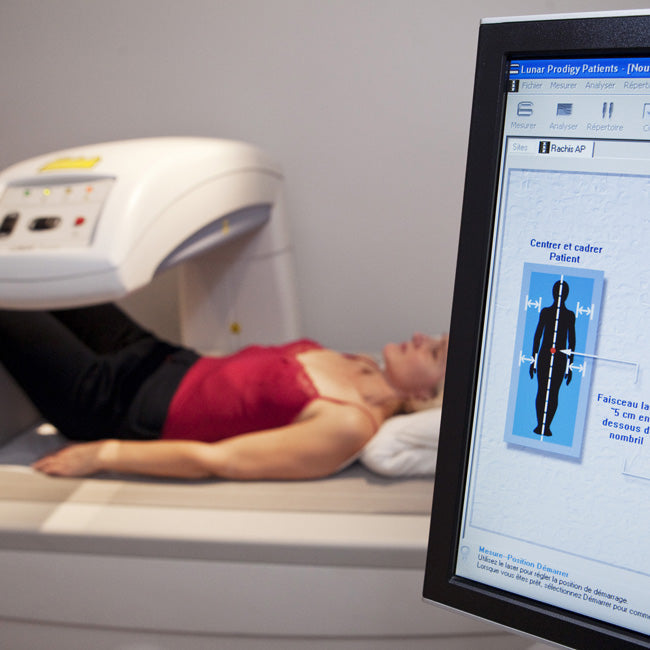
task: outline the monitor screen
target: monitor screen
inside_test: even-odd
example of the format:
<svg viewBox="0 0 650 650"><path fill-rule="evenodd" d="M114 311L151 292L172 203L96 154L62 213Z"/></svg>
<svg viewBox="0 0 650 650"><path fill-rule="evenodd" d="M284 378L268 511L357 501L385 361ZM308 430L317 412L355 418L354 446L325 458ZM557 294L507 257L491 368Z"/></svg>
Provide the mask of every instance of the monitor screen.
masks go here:
<svg viewBox="0 0 650 650"><path fill-rule="evenodd" d="M424 592L425 598L569 647L650 647L650 370L650 15L604 15L483 21L480 30L477 69L437 471Z"/></svg>

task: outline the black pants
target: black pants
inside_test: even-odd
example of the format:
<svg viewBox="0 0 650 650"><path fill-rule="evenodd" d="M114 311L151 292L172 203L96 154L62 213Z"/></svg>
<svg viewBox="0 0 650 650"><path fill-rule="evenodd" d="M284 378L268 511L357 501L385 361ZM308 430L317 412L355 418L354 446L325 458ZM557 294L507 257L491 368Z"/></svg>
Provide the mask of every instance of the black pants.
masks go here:
<svg viewBox="0 0 650 650"><path fill-rule="evenodd" d="M50 312L0 310L0 361L16 380L46 419L59 429L64 436L74 440L92 440L104 438L153 439L160 437L170 402L185 373L199 357L194 351L164 342L135 323L114 305L101 305L92 307Z"/></svg>

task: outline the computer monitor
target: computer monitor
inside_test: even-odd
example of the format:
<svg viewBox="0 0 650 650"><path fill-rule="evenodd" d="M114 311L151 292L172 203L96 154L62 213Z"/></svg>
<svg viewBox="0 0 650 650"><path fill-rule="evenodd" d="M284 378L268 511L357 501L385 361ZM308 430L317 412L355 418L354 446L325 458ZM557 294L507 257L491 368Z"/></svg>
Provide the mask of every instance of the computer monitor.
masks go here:
<svg viewBox="0 0 650 650"><path fill-rule="evenodd" d="M442 421L424 589L424 599L572 648L650 648L650 11L484 20L481 24Z"/></svg>

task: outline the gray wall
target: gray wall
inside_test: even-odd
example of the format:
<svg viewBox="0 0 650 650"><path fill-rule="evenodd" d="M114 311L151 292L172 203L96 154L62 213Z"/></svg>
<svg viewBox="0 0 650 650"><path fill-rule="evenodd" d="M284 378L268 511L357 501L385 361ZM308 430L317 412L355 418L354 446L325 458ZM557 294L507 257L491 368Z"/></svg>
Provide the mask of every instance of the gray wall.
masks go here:
<svg viewBox="0 0 650 650"><path fill-rule="evenodd" d="M265 148L281 162L286 173L288 202L297 252L299 291L305 334L337 348L373 350L416 329L434 332L446 329L449 318L461 200L478 22L482 16L616 9L614 0L455 0L109 0L2 0L0 4L0 67L2 78L0 167L37 154L79 144L153 135L196 135L243 139ZM630 0L625 7L643 7L643 3Z"/></svg>

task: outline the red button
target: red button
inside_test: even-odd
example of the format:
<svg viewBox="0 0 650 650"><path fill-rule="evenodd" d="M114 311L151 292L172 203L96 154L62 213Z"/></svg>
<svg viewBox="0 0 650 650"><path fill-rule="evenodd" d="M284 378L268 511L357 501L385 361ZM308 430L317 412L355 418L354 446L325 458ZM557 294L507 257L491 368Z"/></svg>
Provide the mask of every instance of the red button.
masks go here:
<svg viewBox="0 0 650 650"><path fill-rule="evenodd" d="M74 224L76 227L80 226L84 224L86 220L85 217L81 216L80 216L76 218Z"/></svg>

